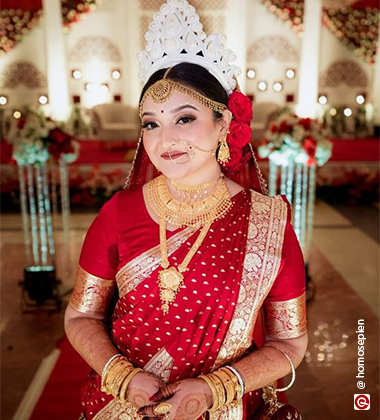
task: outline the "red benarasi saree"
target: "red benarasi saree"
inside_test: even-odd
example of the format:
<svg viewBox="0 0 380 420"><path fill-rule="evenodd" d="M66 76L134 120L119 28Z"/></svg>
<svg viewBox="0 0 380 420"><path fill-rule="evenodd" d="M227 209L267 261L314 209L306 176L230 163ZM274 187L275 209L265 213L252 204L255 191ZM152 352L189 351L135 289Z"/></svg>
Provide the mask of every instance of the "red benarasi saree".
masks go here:
<svg viewBox="0 0 380 420"><path fill-rule="evenodd" d="M289 218L288 206L280 196L272 198L245 189L232 198L233 208L223 219L214 222L206 238L188 266L184 283L167 315L162 313L157 279L160 265L159 228L147 213L141 189L118 192L103 208L89 229L81 254L78 275L71 302L75 309L90 314L104 314L112 291L117 287L120 295L112 317L111 339L120 352L126 355L133 364L160 377L165 381L172 382L210 372L241 357L245 352L253 349L254 329L260 309L265 301L267 332L277 338L290 338L302 335L306 330L304 303L305 280L302 255ZM83 411L86 419L134 419L133 410L121 407L113 398L100 391L100 376L92 371L82 389ZM175 266L181 263L199 233L186 228L167 233L169 260ZM247 419L258 408L261 392L247 393L238 407L226 407L219 411L219 419Z"/></svg>

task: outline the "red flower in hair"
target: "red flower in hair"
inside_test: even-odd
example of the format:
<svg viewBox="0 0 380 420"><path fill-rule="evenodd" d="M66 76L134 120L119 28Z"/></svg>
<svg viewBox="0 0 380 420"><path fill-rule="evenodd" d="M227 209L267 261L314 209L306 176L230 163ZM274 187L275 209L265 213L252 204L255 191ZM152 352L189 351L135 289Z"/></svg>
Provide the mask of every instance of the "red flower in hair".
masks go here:
<svg viewBox="0 0 380 420"><path fill-rule="evenodd" d="M235 121L250 124L252 117L252 104L249 98L242 93L238 91L234 91L230 96L228 102L228 108L233 114Z"/></svg>
<svg viewBox="0 0 380 420"><path fill-rule="evenodd" d="M245 123L240 122L232 121L229 129L230 131L227 138L227 142L230 147L238 147L242 148L251 141L251 129L249 125Z"/></svg>

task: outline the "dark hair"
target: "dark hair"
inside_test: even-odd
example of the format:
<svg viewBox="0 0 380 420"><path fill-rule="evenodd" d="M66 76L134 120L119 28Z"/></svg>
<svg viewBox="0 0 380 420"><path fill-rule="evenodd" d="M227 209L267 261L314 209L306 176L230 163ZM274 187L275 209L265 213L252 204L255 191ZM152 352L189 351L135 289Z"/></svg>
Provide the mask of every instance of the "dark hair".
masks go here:
<svg viewBox="0 0 380 420"><path fill-rule="evenodd" d="M172 67L166 78L177 82L188 87L210 99L225 104L227 107L228 95L218 80L205 68L199 65L191 63L180 63ZM148 88L158 81L162 79L167 69L162 69L155 72L149 79L143 88L140 99L140 103ZM216 118L220 118L221 114L217 112L213 112Z"/></svg>

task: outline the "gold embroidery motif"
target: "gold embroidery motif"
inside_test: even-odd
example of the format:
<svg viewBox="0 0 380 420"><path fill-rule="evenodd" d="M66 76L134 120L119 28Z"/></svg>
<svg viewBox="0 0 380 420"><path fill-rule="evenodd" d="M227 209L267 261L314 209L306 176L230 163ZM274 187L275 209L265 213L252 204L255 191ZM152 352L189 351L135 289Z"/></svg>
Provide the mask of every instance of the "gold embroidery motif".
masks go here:
<svg viewBox="0 0 380 420"><path fill-rule="evenodd" d="M280 196L270 197L251 191L251 208L249 224L247 235L246 253L243 266L243 270L238 300L232 320L214 366L215 369L240 357L251 344L253 330L258 312L276 277L280 266L287 215L287 206Z"/></svg>
<svg viewBox="0 0 380 420"><path fill-rule="evenodd" d="M70 303L74 309L87 314L99 316L105 316L109 302L112 296L116 283L114 279L110 280L101 278L90 274L79 266L78 268L73 292L70 301Z"/></svg>
<svg viewBox="0 0 380 420"><path fill-rule="evenodd" d="M132 404L128 402L124 407L113 398L109 403L98 412L93 418L93 420L133 420L142 419L142 417L136 414L136 408L134 408Z"/></svg>
<svg viewBox="0 0 380 420"><path fill-rule="evenodd" d="M265 317L265 321L268 335L274 338L285 339L298 337L302 335L306 332L307 321L306 320L306 295L305 293L298 297L285 301L276 301L264 302Z"/></svg>
<svg viewBox="0 0 380 420"><path fill-rule="evenodd" d="M120 269L116 275L116 281L118 285L120 299L137 287L140 283L146 279L151 272L158 268L161 262L160 248L159 244L135 258ZM168 250L168 255L170 255L178 249L194 232L193 230L186 228L169 238L167 242Z"/></svg>
<svg viewBox="0 0 380 420"><path fill-rule="evenodd" d="M168 382L172 369L174 363L174 359L167 351L163 346L157 353L144 367L144 371L150 372L163 380L163 381Z"/></svg>

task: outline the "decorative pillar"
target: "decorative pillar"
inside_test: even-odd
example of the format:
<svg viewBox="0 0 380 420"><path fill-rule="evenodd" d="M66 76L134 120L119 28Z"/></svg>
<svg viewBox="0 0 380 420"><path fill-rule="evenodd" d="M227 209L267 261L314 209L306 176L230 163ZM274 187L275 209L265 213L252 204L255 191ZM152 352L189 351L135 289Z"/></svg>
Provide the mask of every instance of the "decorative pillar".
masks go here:
<svg viewBox="0 0 380 420"><path fill-rule="evenodd" d="M120 28L123 39L122 45L124 45L123 62L123 102L131 106L138 106L142 85L138 76L139 72L139 62L136 55L141 51L140 38L140 26L139 26L141 14L138 1L131 1L119 0L119 6L120 14L125 17L124 25ZM148 31L148 27L146 27L144 32Z"/></svg>
<svg viewBox="0 0 380 420"><path fill-rule="evenodd" d="M236 61L233 63L241 68L242 74L237 78L242 92L245 92L246 82L247 58L247 0L229 0L228 3L225 15L226 28L225 32L227 37L227 41L224 47L231 49L236 53L237 57Z"/></svg>
<svg viewBox="0 0 380 420"><path fill-rule="evenodd" d="M308 117L312 118L316 116L317 104L319 69L320 45L320 39L322 24L321 18L322 14L322 2L319 0L305 0L303 24L304 26L299 73L298 103L296 107L296 112L299 117Z"/></svg>
<svg viewBox="0 0 380 420"><path fill-rule="evenodd" d="M380 126L380 106L379 102L380 94L380 31L379 29L377 44L376 58L376 62L371 66L371 83L369 95L367 102L366 108L367 114L367 118L371 121L372 119L375 126Z"/></svg>
<svg viewBox="0 0 380 420"><path fill-rule="evenodd" d="M57 121L65 121L69 118L71 109L69 97L68 74L68 69L66 59L66 49L63 28L61 5L61 0L43 0L44 24L47 71L48 90L51 113L51 117Z"/></svg>

